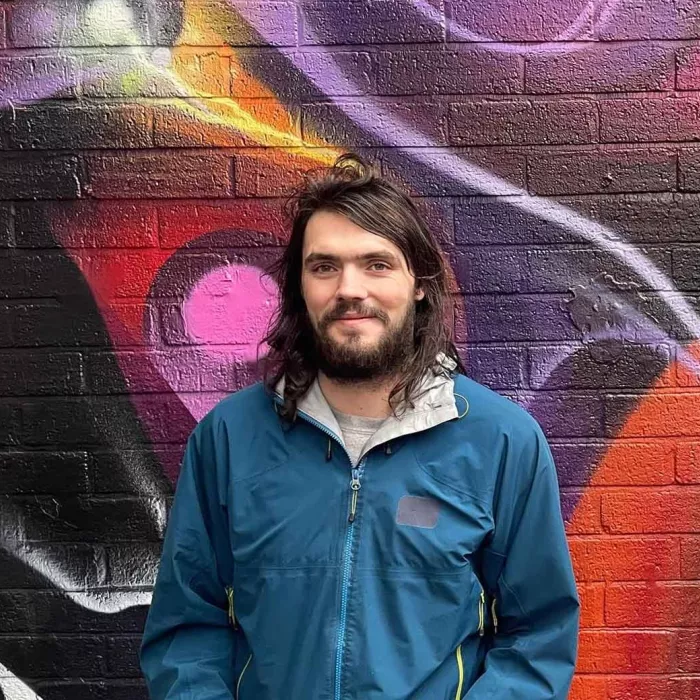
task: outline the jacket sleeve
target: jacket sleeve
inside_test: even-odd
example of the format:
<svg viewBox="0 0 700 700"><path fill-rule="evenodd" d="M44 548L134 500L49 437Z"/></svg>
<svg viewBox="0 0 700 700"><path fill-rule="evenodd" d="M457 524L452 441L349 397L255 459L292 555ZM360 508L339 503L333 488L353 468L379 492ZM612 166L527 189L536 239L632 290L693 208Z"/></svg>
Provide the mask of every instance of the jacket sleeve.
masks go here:
<svg viewBox="0 0 700 700"><path fill-rule="evenodd" d="M494 505L494 535L484 554L482 574L490 594L494 599L497 622L492 645L486 655L483 673L465 696L466 700L566 700L576 661L579 614L579 602L561 514L557 477L550 449L540 428L533 420L534 430L511 446L518 456L506 459Z"/></svg>
<svg viewBox="0 0 700 700"><path fill-rule="evenodd" d="M220 502L213 439L202 440L200 431L196 429L188 441L166 532L162 555L151 606L146 622L140 656L141 666L152 700L233 700L236 637L228 617L227 587L232 582L233 564L229 541L227 512Z"/></svg>

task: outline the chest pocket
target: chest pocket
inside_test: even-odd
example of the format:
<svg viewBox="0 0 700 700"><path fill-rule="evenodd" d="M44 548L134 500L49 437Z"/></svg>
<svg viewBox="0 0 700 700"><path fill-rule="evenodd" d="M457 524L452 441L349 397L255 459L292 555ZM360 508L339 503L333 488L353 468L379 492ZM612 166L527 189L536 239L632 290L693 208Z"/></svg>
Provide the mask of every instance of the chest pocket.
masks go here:
<svg viewBox="0 0 700 700"><path fill-rule="evenodd" d="M340 486L340 479L331 465L313 460L302 461L296 458L231 483L231 540L236 566L257 568L332 565L338 560L337 522L340 510L340 493L347 494Z"/></svg>
<svg viewBox="0 0 700 700"><path fill-rule="evenodd" d="M374 468L370 462L366 468L362 495L365 499L362 515L362 545L360 549L360 563L361 567L411 571L439 575L457 573L466 567L493 527L490 505L472 493L459 491L450 484L438 480L420 466L409 450L402 450Z"/></svg>

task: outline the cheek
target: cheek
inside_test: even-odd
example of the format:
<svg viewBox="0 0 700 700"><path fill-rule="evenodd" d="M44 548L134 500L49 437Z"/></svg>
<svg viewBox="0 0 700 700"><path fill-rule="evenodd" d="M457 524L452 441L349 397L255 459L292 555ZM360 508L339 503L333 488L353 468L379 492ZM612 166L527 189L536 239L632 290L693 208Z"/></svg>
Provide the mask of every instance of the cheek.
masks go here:
<svg viewBox="0 0 700 700"><path fill-rule="evenodd" d="M321 284L316 280L312 282L306 281L302 278L302 293L309 315L314 321L321 316L334 296L327 290L325 285Z"/></svg>
<svg viewBox="0 0 700 700"><path fill-rule="evenodd" d="M413 303L414 301L412 288L408 288L404 282L397 280L386 280L387 283L376 290L376 300L387 310L400 312L404 310L409 303Z"/></svg>

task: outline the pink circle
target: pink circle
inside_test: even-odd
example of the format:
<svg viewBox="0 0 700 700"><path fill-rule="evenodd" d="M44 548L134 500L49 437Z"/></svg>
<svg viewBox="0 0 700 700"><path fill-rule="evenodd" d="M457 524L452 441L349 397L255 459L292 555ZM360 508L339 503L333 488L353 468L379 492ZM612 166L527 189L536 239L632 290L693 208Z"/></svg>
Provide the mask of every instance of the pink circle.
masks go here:
<svg viewBox="0 0 700 700"><path fill-rule="evenodd" d="M259 268L248 265L231 264L214 270L198 281L183 305L183 316L187 333L193 343L204 346L202 350L207 351L207 346L230 346L237 357L245 361L256 360L257 346L264 335L277 304L277 289L274 283L263 275Z"/></svg>

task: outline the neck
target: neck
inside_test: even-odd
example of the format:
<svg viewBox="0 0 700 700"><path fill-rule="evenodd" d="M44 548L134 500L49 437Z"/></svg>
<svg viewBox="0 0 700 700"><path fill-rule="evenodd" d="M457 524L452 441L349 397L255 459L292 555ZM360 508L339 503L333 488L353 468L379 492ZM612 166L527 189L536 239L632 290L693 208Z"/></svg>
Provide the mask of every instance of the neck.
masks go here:
<svg viewBox="0 0 700 700"><path fill-rule="evenodd" d="M396 382L396 378L385 379L367 382L340 382L329 379L325 374L319 372L318 379L320 387L328 403L337 411L351 415L369 418L387 418L392 411L389 401L390 392Z"/></svg>

